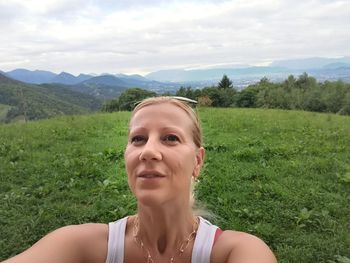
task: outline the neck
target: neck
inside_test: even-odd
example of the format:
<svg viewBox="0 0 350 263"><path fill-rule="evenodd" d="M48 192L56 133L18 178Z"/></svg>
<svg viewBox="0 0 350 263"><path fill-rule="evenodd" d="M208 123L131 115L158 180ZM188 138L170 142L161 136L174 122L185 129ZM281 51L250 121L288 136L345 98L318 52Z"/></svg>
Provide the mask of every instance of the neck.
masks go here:
<svg viewBox="0 0 350 263"><path fill-rule="evenodd" d="M172 256L179 251L181 245L189 236L193 232L193 228L196 227L196 219L190 208L186 209L159 209L155 210L154 208L139 206L138 211L138 233L136 233L153 256L162 255Z"/></svg>

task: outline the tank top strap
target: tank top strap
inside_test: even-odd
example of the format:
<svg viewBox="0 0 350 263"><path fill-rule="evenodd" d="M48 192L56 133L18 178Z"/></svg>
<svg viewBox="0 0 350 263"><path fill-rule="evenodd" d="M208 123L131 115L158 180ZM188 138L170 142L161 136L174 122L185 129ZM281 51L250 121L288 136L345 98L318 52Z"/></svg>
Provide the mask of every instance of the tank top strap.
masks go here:
<svg viewBox="0 0 350 263"><path fill-rule="evenodd" d="M217 226L213 225L208 221L201 217L200 218L199 216L200 222L194 244L192 254L191 263L210 263L210 257L214 241L216 231L218 228Z"/></svg>
<svg viewBox="0 0 350 263"><path fill-rule="evenodd" d="M210 257L214 241L216 231L218 228L217 226L213 225L208 221L201 217L199 217L199 221L200 220L192 252L191 263L210 263ZM124 259L124 255L125 233L128 216L113 222L109 223L108 246L107 257L105 263L123 263Z"/></svg>
<svg viewBox="0 0 350 263"><path fill-rule="evenodd" d="M108 244L108 248L107 257L105 263L123 263L124 259L124 249L125 233L128 216L118 220L114 222L109 223Z"/></svg>

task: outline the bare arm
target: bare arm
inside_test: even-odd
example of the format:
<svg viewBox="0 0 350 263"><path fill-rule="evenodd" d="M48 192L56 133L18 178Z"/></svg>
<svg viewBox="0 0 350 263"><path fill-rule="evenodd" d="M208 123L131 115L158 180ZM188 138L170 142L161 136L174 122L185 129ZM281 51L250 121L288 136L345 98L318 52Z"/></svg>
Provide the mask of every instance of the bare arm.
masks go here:
<svg viewBox="0 0 350 263"><path fill-rule="evenodd" d="M108 229L106 225L98 224L87 224L85 225L69 226L58 229L47 235L40 240L30 248L18 255L3 262L4 263L48 263L46 262L55 263L104 263L105 258L107 251L107 233Z"/></svg>
<svg viewBox="0 0 350 263"><path fill-rule="evenodd" d="M278 263L274 255L268 246L260 239L252 235L245 233L240 233L238 238L239 242L235 242L235 246L231 251L228 258L228 263ZM237 236L234 237L237 239Z"/></svg>

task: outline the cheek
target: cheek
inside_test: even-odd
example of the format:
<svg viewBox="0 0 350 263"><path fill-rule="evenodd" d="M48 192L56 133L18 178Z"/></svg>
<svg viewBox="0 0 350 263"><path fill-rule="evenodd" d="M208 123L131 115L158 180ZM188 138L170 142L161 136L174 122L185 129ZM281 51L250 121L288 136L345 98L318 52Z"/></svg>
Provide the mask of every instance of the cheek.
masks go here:
<svg viewBox="0 0 350 263"><path fill-rule="evenodd" d="M124 156L125 166L126 171L127 175L128 184L131 191L134 193L134 188L135 183L132 179L132 174L135 167L135 162L133 156L132 151L131 151L127 149L126 148Z"/></svg>
<svg viewBox="0 0 350 263"><path fill-rule="evenodd" d="M130 176L137 163L138 159L138 156L136 152L127 149L125 152L124 156L125 166L128 176Z"/></svg>
<svg viewBox="0 0 350 263"><path fill-rule="evenodd" d="M180 154L174 154L172 157L172 161L174 169L175 170L178 172L184 174L181 176L191 176L194 168L195 166L195 157L192 153L191 151L186 153Z"/></svg>

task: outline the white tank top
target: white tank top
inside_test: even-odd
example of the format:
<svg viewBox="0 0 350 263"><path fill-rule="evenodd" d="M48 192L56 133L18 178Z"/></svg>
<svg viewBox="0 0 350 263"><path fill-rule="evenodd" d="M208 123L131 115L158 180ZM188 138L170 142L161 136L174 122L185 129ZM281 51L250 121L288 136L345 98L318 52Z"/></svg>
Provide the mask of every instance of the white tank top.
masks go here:
<svg viewBox="0 0 350 263"><path fill-rule="evenodd" d="M210 258L211 252L213 245L216 231L218 227L212 224L206 220L199 216L200 221L192 252L191 263L210 263ZM125 217L115 222L109 223L108 249L106 261L105 263L124 263L124 246L125 232L127 220L128 217Z"/></svg>

